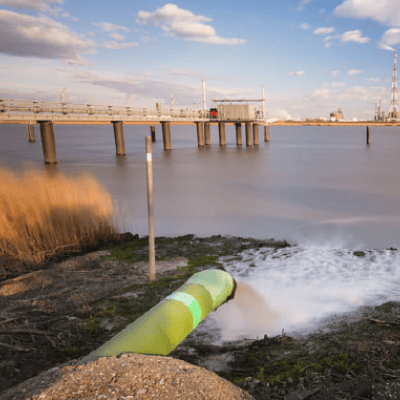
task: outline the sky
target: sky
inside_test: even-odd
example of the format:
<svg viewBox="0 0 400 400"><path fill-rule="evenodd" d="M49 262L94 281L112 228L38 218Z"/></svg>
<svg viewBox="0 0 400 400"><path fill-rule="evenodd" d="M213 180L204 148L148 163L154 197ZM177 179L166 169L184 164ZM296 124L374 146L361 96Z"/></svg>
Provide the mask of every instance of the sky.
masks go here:
<svg viewBox="0 0 400 400"><path fill-rule="evenodd" d="M346 119L373 119L376 102L381 101L384 112L389 110L393 68L393 51L398 49L400 42L400 0L216 0L210 1L176 0L172 2L156 0L78 0L0 0L0 98L51 101L63 101L72 103L118 105L137 107L154 107L157 101L169 107L172 93L177 108L202 107L201 79L205 79L207 108L212 107L211 99L261 99L264 84L268 117L281 119L328 118L330 113L341 107Z"/></svg>

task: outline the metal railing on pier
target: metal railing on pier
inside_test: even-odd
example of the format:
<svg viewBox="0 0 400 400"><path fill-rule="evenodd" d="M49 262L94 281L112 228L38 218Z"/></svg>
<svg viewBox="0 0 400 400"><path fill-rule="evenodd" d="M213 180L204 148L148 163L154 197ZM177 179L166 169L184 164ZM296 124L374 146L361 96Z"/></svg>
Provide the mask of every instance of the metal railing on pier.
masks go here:
<svg viewBox="0 0 400 400"><path fill-rule="evenodd" d="M88 104L60 103L52 102L43 102L28 100L0 99L0 122L15 121L25 122L46 120L54 122L90 121L95 122L119 121L130 122L147 122L154 121L189 122L193 121L205 122L213 120L210 110L201 110L193 108L180 108L168 107L160 105L156 108L120 106L111 106ZM256 111L254 120L258 120L262 121L264 119L261 112Z"/></svg>
<svg viewBox="0 0 400 400"><path fill-rule="evenodd" d="M152 108L142 107L144 108L124 106L110 106L87 104L41 102L26 100L0 99L0 120L19 120L24 121L37 120L66 121L70 120L103 121L112 121L116 120L127 121L180 121L191 121L206 120L211 118L211 113L207 110L191 109L190 108L182 109L162 107Z"/></svg>

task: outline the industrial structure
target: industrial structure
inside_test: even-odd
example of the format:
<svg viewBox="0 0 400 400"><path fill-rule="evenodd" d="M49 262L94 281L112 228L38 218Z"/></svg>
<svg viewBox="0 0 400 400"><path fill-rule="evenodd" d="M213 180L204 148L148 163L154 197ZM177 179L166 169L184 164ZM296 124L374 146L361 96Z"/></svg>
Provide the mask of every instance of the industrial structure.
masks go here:
<svg viewBox="0 0 400 400"><path fill-rule="evenodd" d="M333 122L339 122L343 120L344 120L344 116L342 111L339 107L338 111L330 113L330 121Z"/></svg>
<svg viewBox="0 0 400 400"><path fill-rule="evenodd" d="M375 112L374 121L379 122L385 122L387 118L384 111L382 111L381 101L379 101L379 102L375 104Z"/></svg>
<svg viewBox="0 0 400 400"><path fill-rule="evenodd" d="M214 108L210 108L212 113L214 109L214 114L212 114L212 117L223 120L253 120L257 119L262 120L266 120L267 116L265 102L265 95L264 86L262 86L262 99L225 99L219 100L213 99L212 102L214 103ZM261 107L257 111L255 105L249 103L254 103L256 102L261 102ZM233 103L246 103L248 104L231 104ZM231 103L229 104L215 104L216 103Z"/></svg>
<svg viewBox="0 0 400 400"><path fill-rule="evenodd" d="M397 85L397 54L395 50L394 53L394 58L393 75L392 82L391 99L389 111L387 119L389 122L400 121L400 116L398 110L398 106Z"/></svg>

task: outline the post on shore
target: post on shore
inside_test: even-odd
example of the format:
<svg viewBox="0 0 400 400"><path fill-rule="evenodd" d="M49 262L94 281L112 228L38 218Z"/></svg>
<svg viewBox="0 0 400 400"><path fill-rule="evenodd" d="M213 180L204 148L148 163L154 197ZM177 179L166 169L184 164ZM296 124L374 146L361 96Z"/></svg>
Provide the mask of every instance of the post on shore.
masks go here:
<svg viewBox="0 0 400 400"><path fill-rule="evenodd" d="M259 125L258 123L254 123L253 126L253 141L254 145L259 145Z"/></svg>
<svg viewBox="0 0 400 400"><path fill-rule="evenodd" d="M252 140L252 122L247 122L245 123L246 137L246 146L251 146L253 145Z"/></svg>
<svg viewBox="0 0 400 400"><path fill-rule="evenodd" d="M242 124L239 122L235 124L236 126L236 144L239 146L243 145L242 144Z"/></svg>
<svg viewBox="0 0 400 400"><path fill-rule="evenodd" d="M204 125L204 129L205 145L208 146L211 144L210 127L210 123L205 123Z"/></svg>
<svg viewBox="0 0 400 400"><path fill-rule="evenodd" d="M29 142L35 142L34 127L34 125L30 123L29 123L27 127L28 134L28 138Z"/></svg>
<svg viewBox="0 0 400 400"><path fill-rule="evenodd" d="M366 144L369 145L370 143L370 128L372 127L368 126L367 125L366 140Z"/></svg>
<svg viewBox="0 0 400 400"><path fill-rule="evenodd" d="M223 122L219 122L218 127L219 125L219 136L220 146L225 146L226 142L225 133L225 123Z"/></svg>
<svg viewBox="0 0 400 400"><path fill-rule="evenodd" d="M162 126L163 142L164 150L171 150L171 139L170 126L170 122L169 122L163 121L165 122L161 122Z"/></svg>
<svg viewBox="0 0 400 400"><path fill-rule="evenodd" d="M200 147L204 147L204 143L203 126L204 124L201 122L196 122L197 130L198 146Z"/></svg>
<svg viewBox="0 0 400 400"><path fill-rule="evenodd" d="M156 126L152 125L150 127L152 142L156 142L156 136L155 127Z"/></svg>
<svg viewBox="0 0 400 400"><path fill-rule="evenodd" d="M114 128L114 132L116 148L116 152L117 156L122 156L126 154L125 151L124 139L123 130L123 122L121 121L112 121L112 123Z"/></svg>
<svg viewBox="0 0 400 400"><path fill-rule="evenodd" d="M269 142L270 138L269 137L269 131L270 127L266 125L265 127L264 125L264 140L265 142Z"/></svg>
<svg viewBox="0 0 400 400"><path fill-rule="evenodd" d="M150 280L155 280L155 243L153 225L154 220L153 197L153 173L152 150L152 140L151 136L146 136L146 159L147 181L148 212L148 219L149 241L149 276Z"/></svg>
<svg viewBox="0 0 400 400"><path fill-rule="evenodd" d="M54 132L53 127L53 123L50 121L39 121L40 125L41 140L42 144L43 151L45 164L57 164L56 150Z"/></svg>

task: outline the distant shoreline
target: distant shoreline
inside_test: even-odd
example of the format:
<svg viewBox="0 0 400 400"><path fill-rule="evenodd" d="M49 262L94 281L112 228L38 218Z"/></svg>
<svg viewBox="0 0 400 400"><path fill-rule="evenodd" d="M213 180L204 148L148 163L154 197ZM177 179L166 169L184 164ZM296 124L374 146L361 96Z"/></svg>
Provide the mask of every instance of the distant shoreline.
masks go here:
<svg viewBox="0 0 400 400"><path fill-rule="evenodd" d="M272 126L299 126L297 125L306 126L378 126L376 127L385 126L400 126L400 122L386 122L364 121L351 121L333 122L325 121L327 122L317 121L274 121L276 122L267 123L267 125Z"/></svg>

